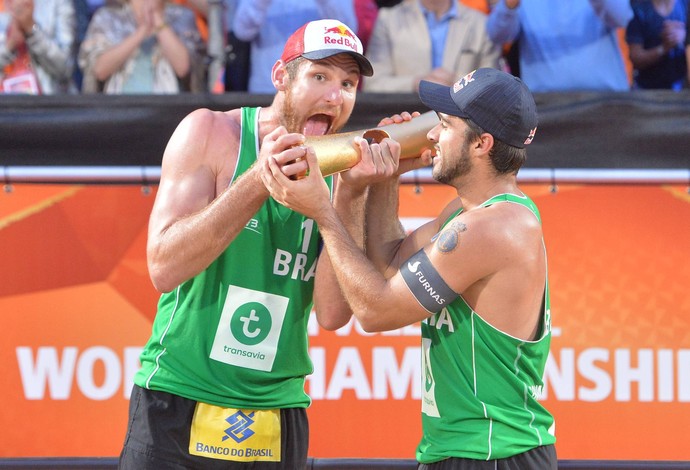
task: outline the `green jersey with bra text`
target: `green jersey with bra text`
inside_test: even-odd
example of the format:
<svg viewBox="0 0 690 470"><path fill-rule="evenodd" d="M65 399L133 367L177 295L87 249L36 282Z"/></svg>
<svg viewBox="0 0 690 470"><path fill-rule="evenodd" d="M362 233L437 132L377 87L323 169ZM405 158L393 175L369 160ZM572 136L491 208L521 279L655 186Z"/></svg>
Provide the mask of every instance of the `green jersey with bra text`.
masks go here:
<svg viewBox="0 0 690 470"><path fill-rule="evenodd" d="M422 418L423 436L417 449L417 460L423 463L430 463L453 457L486 460L506 458L539 446L555 443L553 417L538 401L543 388L542 378L549 350L551 333L548 280L545 287L544 305L538 336L534 341L520 340L496 329L470 308L461 296L440 311L422 322ZM528 208L541 221L536 205L528 197L509 194L500 194L483 203L483 207L499 203L517 203ZM457 215L459 211L449 218L446 224Z"/></svg>
<svg viewBox="0 0 690 470"><path fill-rule="evenodd" d="M306 407L311 403L304 389L305 376L314 371L308 353L307 324L310 316L319 240L317 228L313 221L281 205L269 197L228 247L206 270L160 298L151 336L140 356L142 367L135 376L135 383L141 387L164 391L194 400L224 407L259 409ZM259 108L242 108L242 120L240 150L233 181L250 168L257 158L259 146L258 135ZM327 178L330 187L333 178Z"/></svg>

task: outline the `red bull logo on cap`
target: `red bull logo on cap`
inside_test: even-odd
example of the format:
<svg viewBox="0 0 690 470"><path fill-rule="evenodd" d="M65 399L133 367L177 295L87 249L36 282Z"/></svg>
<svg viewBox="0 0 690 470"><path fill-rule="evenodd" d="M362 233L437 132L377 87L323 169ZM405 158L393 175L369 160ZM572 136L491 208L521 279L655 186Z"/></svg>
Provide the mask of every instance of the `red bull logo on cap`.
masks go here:
<svg viewBox="0 0 690 470"><path fill-rule="evenodd" d="M524 142L525 145L529 145L531 143L535 136L537 130L536 126L535 128L531 129L527 138Z"/></svg>
<svg viewBox="0 0 690 470"><path fill-rule="evenodd" d="M343 25L332 26L324 29L324 44L329 45L334 45L345 46L356 52L360 52L359 49L357 37L348 28Z"/></svg>
<svg viewBox="0 0 690 470"><path fill-rule="evenodd" d="M456 93L462 89L466 86L471 82L474 81L473 74L474 76L475 71L472 71L466 75L456 82L454 83L453 88L453 92Z"/></svg>

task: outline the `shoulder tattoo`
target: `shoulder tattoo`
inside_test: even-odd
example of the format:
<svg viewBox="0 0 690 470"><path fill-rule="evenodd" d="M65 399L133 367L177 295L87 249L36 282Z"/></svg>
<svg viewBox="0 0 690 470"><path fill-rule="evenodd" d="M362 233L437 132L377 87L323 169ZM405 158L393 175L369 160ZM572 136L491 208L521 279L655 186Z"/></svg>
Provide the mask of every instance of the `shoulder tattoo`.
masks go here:
<svg viewBox="0 0 690 470"><path fill-rule="evenodd" d="M459 234L467 230L466 224L458 221L453 221L448 227L439 234L436 243L437 247L440 252L446 253L454 251L459 242Z"/></svg>

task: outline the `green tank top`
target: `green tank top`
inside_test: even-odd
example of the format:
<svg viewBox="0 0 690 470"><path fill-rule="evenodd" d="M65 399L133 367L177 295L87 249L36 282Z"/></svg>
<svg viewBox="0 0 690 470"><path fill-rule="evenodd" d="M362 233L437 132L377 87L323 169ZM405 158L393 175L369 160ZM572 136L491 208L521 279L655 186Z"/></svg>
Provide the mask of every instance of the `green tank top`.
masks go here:
<svg viewBox="0 0 690 470"><path fill-rule="evenodd" d="M307 407L311 401L304 389L305 376L314 371L308 353L307 323L310 315L319 239L317 228L314 222L268 198L226 250L203 272L160 297L151 336L140 357L142 366L133 380L141 387L164 391L194 400L225 407L256 409ZM241 144L233 182L253 165L258 155L258 108L242 108ZM332 177L326 180L331 188Z"/></svg>
<svg viewBox="0 0 690 470"><path fill-rule="evenodd" d="M553 416L537 401L543 389L542 378L550 346L551 330L548 280L545 287L544 309L538 340L524 341L497 330L469 307L461 296L441 311L422 322L422 418L423 436L416 452L417 461L430 463L453 457L487 460L501 459L527 451L535 447L554 443ZM537 207L529 198L508 194L500 194L483 203L484 207L498 203L516 203L529 208L541 223ZM446 223L458 214L461 210L451 216Z"/></svg>

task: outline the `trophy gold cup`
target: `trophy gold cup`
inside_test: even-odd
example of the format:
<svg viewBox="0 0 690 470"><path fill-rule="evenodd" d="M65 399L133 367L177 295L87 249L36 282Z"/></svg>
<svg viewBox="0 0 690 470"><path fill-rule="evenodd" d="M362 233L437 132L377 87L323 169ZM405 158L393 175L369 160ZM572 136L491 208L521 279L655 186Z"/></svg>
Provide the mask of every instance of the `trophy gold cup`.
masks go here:
<svg viewBox="0 0 690 470"><path fill-rule="evenodd" d="M359 150L354 144L355 137L361 137L371 142L379 143L385 138L390 138L398 142L401 147L400 159L413 158L419 156L425 147L432 147L426 136L429 131L439 123L438 115L433 111L429 111L409 121L397 124L391 124L374 128L364 129L343 133L306 137L304 145L313 147L323 177L349 169L359 162L361 156Z"/></svg>

